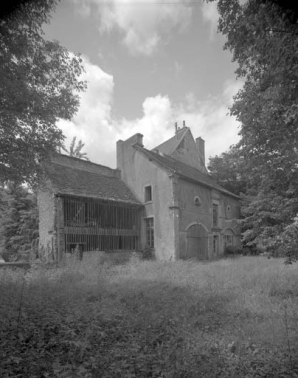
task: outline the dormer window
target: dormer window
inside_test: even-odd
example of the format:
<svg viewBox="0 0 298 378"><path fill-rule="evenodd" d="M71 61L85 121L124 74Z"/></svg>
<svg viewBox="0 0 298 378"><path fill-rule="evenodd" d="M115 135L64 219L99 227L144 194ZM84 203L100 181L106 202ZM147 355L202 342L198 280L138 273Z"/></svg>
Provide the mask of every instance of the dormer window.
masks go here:
<svg viewBox="0 0 298 378"><path fill-rule="evenodd" d="M152 202L152 186L150 185L151 186L146 186L145 188L144 197L145 203L148 202Z"/></svg>

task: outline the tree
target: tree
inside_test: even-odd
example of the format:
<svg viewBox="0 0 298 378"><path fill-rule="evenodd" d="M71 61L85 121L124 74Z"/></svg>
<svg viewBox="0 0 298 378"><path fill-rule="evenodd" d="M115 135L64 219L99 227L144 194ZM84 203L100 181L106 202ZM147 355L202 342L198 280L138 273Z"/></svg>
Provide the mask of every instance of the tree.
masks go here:
<svg viewBox="0 0 298 378"><path fill-rule="evenodd" d="M219 156L211 157L209 161L208 169L210 175L219 185L237 195L240 195L240 193L245 193L247 188L253 184L248 181L245 172L245 162L240 152L236 147L237 146L232 146L227 152L223 153Z"/></svg>
<svg viewBox="0 0 298 378"><path fill-rule="evenodd" d="M31 242L38 237L38 212L36 195L30 192L24 187L12 183L8 183L7 187L1 189L3 199L2 203L3 205L1 221L0 233L2 240L2 247L6 260L12 260L24 257L31 251Z"/></svg>
<svg viewBox="0 0 298 378"><path fill-rule="evenodd" d="M10 0L9 2L3 3L5 2L0 3L0 18L2 18L2 19L7 17L16 11L23 5L33 0Z"/></svg>
<svg viewBox="0 0 298 378"><path fill-rule="evenodd" d="M81 152L81 151L85 144L80 140L78 142L77 146L75 145L76 143L76 137L74 137L71 142L69 150L67 150L62 144L61 148L66 152L70 155L68 156L76 157L82 159L89 160L86 155L88 154L86 153Z"/></svg>
<svg viewBox="0 0 298 378"><path fill-rule="evenodd" d="M224 48L233 52L233 60L239 64L235 74L245 81L244 86L234 98L234 102L230 110L240 123L240 141L235 148L244 159L247 180L256 184L253 195L247 187L243 210L243 240L247 243L260 243L278 251L286 231L296 222L295 217L298 211L298 107L297 103L298 93L298 23L298 14L292 11L289 1L282 2L278 0L249 0L242 5L236 0L219 0L218 9L220 14L219 31L228 38ZM287 231L288 247L291 232Z"/></svg>
<svg viewBox="0 0 298 378"><path fill-rule="evenodd" d="M298 45L298 28L286 18L278 5L270 1L261 1L251 0L241 7L237 0L219 0L218 7L220 14L219 29L228 39L224 47L233 51L233 60L238 62L239 66L236 71L237 76L245 79L244 87L235 97L231 112L240 122L242 126L240 131L241 139L240 145L246 152L255 165L270 165L270 171L273 165L276 169L283 168L286 160L293 162L297 157L296 148L298 136L298 130L296 126L298 117L297 97L298 93L298 78L297 71L298 57L296 53Z"/></svg>
<svg viewBox="0 0 298 378"><path fill-rule="evenodd" d="M46 158L58 148L63 142L64 136L55 124L59 118L70 119L78 109L79 103L78 93L85 89L85 83L79 79L83 69L82 59L79 55L71 54L56 41L47 41L43 39L42 25L49 22L50 13L54 11L57 0L36 0L29 3L25 2L13 13L0 21L0 175L2 182L12 181L32 184L36 183L42 172L39 161Z"/></svg>

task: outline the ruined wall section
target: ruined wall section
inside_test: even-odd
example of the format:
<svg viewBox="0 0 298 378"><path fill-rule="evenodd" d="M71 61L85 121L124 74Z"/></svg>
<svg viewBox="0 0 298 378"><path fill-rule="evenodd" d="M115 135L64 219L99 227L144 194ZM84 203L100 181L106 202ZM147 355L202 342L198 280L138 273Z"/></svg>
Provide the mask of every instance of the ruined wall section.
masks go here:
<svg viewBox="0 0 298 378"><path fill-rule="evenodd" d="M55 225L56 213L56 199L50 189L48 191L44 190L39 192L37 197L39 213L39 249L41 253L46 255L53 254L57 255L57 242ZM50 258L52 256L43 256L46 258Z"/></svg>

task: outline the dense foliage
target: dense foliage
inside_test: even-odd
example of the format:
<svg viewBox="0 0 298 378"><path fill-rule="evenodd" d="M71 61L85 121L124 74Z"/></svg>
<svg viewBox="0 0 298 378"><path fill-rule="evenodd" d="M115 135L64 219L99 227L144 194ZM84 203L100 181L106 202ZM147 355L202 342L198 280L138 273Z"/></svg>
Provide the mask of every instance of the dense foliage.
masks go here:
<svg viewBox="0 0 298 378"><path fill-rule="evenodd" d="M233 52L233 60L238 63L236 75L244 80L244 86L234 98L234 102L231 108L231 114L235 116L240 123L240 142L224 155L211 159L211 173L224 186L233 191L245 193L243 212L244 242L250 244L261 244L274 251L280 252L284 233L290 224L293 232L296 226L294 219L298 211L298 108L297 104L298 90L298 32L297 15L287 8L287 3L282 8L279 1L267 0L250 0L241 5L238 0L219 0L218 9L220 14L219 31L228 38L224 48ZM288 252L294 259L294 244L291 252L290 244ZM220 168L233 164L225 173ZM226 173L227 177L223 180L221 176Z"/></svg>
<svg viewBox="0 0 298 378"><path fill-rule="evenodd" d="M77 55L71 54L56 41L44 41L42 28L43 24L49 22L50 14L55 8L56 0L37 0L29 2L24 2L5 18L0 19L0 175L2 182L13 181L34 184L41 172L39 164L40 160L56 150L63 141L62 132L56 127L56 123L59 118L70 119L77 110L79 105L78 93L85 89L85 84L79 78L83 70L82 59Z"/></svg>
<svg viewBox="0 0 298 378"><path fill-rule="evenodd" d="M38 212L35 194L28 191L28 189L11 183L9 183L7 187L1 189L2 205L0 229L0 235L2 254L6 261L28 258L31 250L31 242L38 237Z"/></svg>
<svg viewBox="0 0 298 378"><path fill-rule="evenodd" d="M241 157L236 146L232 146L228 152L223 153L219 156L211 157L209 160L208 169L210 174L214 180L218 182L221 186L235 194L239 195L246 192L247 188L251 186L251 182L248 182L245 168L246 166L242 156Z"/></svg>

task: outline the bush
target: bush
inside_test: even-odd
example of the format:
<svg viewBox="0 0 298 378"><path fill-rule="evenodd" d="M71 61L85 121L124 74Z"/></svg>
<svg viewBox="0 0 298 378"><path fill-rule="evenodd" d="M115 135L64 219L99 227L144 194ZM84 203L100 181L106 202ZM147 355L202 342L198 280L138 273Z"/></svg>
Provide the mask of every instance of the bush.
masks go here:
<svg viewBox="0 0 298 378"><path fill-rule="evenodd" d="M155 258L155 256L154 249L153 249L150 247L145 247L142 251L142 256L144 260L151 260Z"/></svg>
<svg viewBox="0 0 298 378"><path fill-rule="evenodd" d="M265 250L258 247L256 245L252 245L248 246L246 245L242 250L242 254L246 256L257 256L261 254L265 253Z"/></svg>
<svg viewBox="0 0 298 378"><path fill-rule="evenodd" d="M224 251L224 255L232 256L237 255L243 254L242 253L242 249L237 246L231 245L229 245L225 247Z"/></svg>

